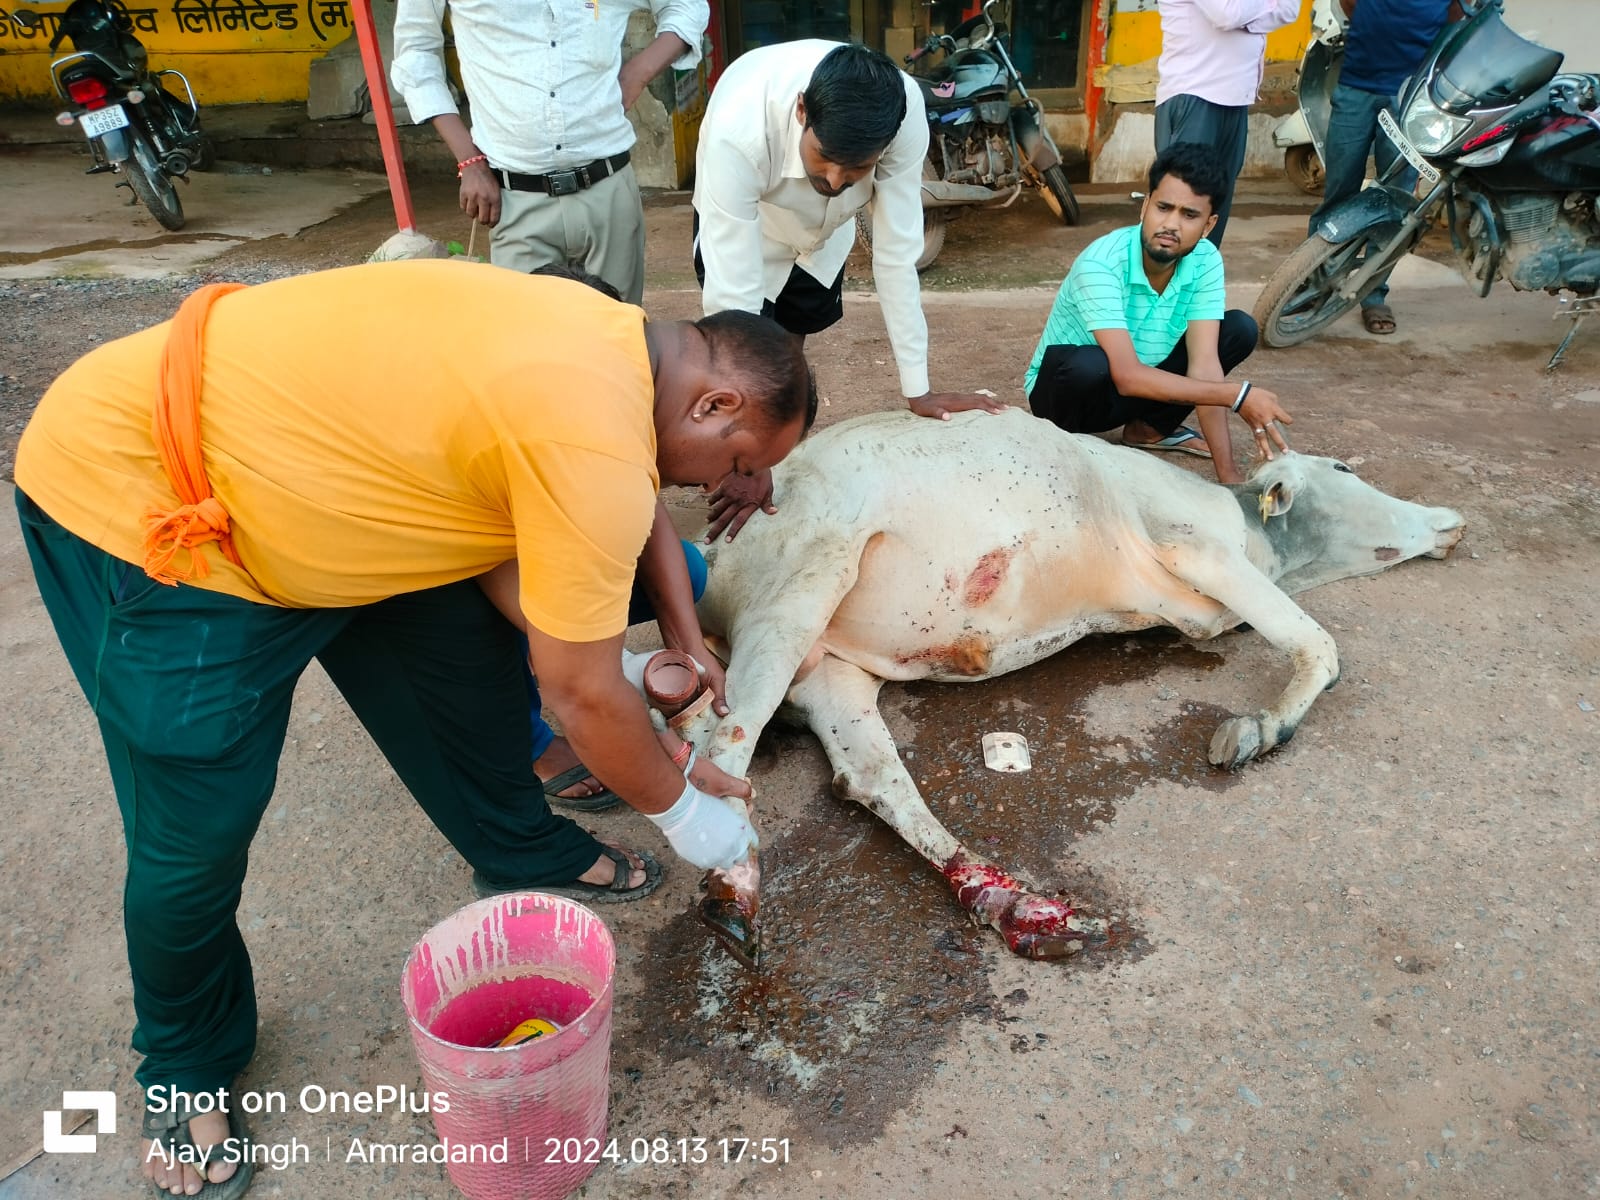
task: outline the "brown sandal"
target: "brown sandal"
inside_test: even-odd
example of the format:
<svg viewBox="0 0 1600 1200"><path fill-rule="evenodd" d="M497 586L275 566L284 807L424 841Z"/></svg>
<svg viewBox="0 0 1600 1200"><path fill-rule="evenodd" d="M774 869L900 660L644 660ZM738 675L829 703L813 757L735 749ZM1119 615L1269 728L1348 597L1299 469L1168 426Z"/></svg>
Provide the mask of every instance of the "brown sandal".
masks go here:
<svg viewBox="0 0 1600 1200"><path fill-rule="evenodd" d="M1366 331L1375 335L1390 335L1396 331L1396 322L1391 308L1386 303L1361 307L1361 318Z"/></svg>

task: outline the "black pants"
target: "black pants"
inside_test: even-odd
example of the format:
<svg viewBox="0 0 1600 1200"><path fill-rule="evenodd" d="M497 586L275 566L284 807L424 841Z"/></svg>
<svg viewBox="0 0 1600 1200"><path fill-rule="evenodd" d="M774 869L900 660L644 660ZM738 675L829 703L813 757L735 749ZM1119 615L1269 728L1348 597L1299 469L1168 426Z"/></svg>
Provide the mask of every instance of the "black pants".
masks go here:
<svg viewBox="0 0 1600 1200"><path fill-rule="evenodd" d="M760 315L773 319L789 333L802 337L822 332L843 318L842 292L844 270L843 266L831 285L823 284L796 263L776 300L765 299ZM697 280L703 288L705 280L705 267L700 247L698 213L692 217L693 263Z"/></svg>
<svg viewBox="0 0 1600 1200"><path fill-rule="evenodd" d="M1053 345L1047 348L1029 400L1032 412L1073 433L1097 433L1117 428L1140 419L1164 436L1176 432L1193 410L1193 406L1121 395L1113 384L1108 358L1098 345ZM1224 374L1228 374L1252 353L1259 337L1256 320L1240 309L1225 312L1219 332L1218 353ZM1188 374L1187 343L1183 339L1158 368L1174 374Z"/></svg>
<svg viewBox="0 0 1600 1200"><path fill-rule="evenodd" d="M248 1062L255 1046L257 1015L250 958L235 920L251 843L272 794L296 681L313 656L318 659L413 796L467 862L495 881L556 884L573 881L601 856L597 840L571 821L552 813L532 769L518 635L471 579L345 610L282 609L191 586L165 587L61 527L19 490L16 495L23 535L43 600L73 670L97 717L124 826L127 856L123 913L137 1022L132 1045L145 1056L136 1078L196 1092L225 1087ZM84 869L115 870L111 854ZM394 882L374 875L374 890Z"/></svg>
<svg viewBox="0 0 1600 1200"><path fill-rule="evenodd" d="M1213 147L1220 157L1228 182L1227 195L1214 199L1213 208L1219 219L1207 238L1220 248L1229 217L1237 180L1246 158L1249 106L1222 106L1192 95L1180 94L1157 106L1155 117L1155 145L1158 154L1170 144L1178 142L1199 142Z"/></svg>

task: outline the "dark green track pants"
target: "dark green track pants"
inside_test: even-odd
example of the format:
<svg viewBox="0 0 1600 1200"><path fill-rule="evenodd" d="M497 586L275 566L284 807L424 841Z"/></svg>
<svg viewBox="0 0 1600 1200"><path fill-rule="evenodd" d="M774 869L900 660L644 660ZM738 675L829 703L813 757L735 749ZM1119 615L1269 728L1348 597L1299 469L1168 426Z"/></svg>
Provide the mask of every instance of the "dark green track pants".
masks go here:
<svg viewBox="0 0 1600 1200"><path fill-rule="evenodd" d="M254 1052L256 1009L250 960L235 920L252 839L271 796L296 681L313 657L319 660L412 794L468 863L493 879L531 885L573 881L600 858L600 844L574 823L551 812L531 766L531 738L517 634L470 580L347 610L286 610L188 586L167 587L64 530L18 490L18 514L41 594L72 668L99 720L124 829L127 852L124 917L137 1023L132 1044L145 1058L137 1079L199 1092L229 1085Z"/></svg>

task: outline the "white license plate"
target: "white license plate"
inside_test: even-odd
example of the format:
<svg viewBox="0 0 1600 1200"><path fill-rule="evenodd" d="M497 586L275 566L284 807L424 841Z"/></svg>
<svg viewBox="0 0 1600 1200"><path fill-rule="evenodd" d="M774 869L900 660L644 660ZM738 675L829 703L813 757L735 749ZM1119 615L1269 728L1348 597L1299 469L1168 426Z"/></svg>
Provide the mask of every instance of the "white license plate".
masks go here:
<svg viewBox="0 0 1600 1200"><path fill-rule="evenodd" d="M128 127L129 121L121 105L111 105L103 108L83 113L79 117L79 121L86 135L90 137L98 137L117 129Z"/></svg>
<svg viewBox="0 0 1600 1200"><path fill-rule="evenodd" d="M1382 109L1379 114L1379 123L1384 132L1409 164L1425 179L1431 184L1437 183L1441 177L1440 172L1428 162L1404 135L1388 109Z"/></svg>

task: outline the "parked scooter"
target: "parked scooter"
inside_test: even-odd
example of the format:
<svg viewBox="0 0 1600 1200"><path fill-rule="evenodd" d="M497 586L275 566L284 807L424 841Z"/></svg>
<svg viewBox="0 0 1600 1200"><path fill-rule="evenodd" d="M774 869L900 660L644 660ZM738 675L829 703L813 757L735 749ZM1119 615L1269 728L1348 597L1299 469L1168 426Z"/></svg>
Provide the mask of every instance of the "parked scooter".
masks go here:
<svg viewBox="0 0 1600 1200"><path fill-rule="evenodd" d="M913 76L921 88L930 127L929 155L923 171L924 248L915 265L920 272L932 263L943 246L946 222L956 208L994 203L1003 208L1015 200L1025 185L1039 188L1052 212L1067 226L1079 223L1079 207L1066 178L1059 151L1044 126L1042 107L1029 96L1005 48L1006 28L992 19L991 11L1000 0L987 0L981 12L947 34L932 36L904 61L911 67L936 50L946 57L932 72ZM857 216L858 234L864 245L871 246L870 214L864 209Z"/></svg>
<svg viewBox="0 0 1600 1200"><path fill-rule="evenodd" d="M1396 112L1382 111L1378 123L1402 156L1379 180L1329 213L1318 229L1270 278L1254 311L1267 345L1289 346L1315 335L1356 304L1440 219L1449 231L1462 273L1483 297L1498 278L1520 290L1576 293L1559 314L1575 322L1547 365L1556 367L1582 321L1600 307L1600 76L1559 72L1563 54L1521 38L1502 21L1503 0L1461 0L1466 17L1442 29L1424 62L1402 91ZM1398 186L1408 162L1422 178L1414 191Z"/></svg>
<svg viewBox="0 0 1600 1200"><path fill-rule="evenodd" d="M48 48L54 55L64 38L70 40L74 52L50 63L56 91L71 107L55 118L63 127L78 123L89 142L95 162L86 173L115 172L165 229L180 230L186 220L172 179L185 178L189 169L207 170L215 157L212 145L200 128L198 107L187 79L176 70L149 71L147 50L132 33L133 20L123 0L74 0L63 13L45 16L25 8L0 13L25 30L40 31L49 19L56 23ZM182 84L187 102L166 91L162 81L169 76Z"/></svg>
<svg viewBox="0 0 1600 1200"><path fill-rule="evenodd" d="M1345 34L1348 21L1338 0L1313 0L1311 26L1312 38L1303 57L1298 84L1298 108L1278 123L1273 132L1274 144L1284 149L1284 169L1289 180L1306 193L1315 195L1322 192L1325 179L1324 160L1326 135L1331 121L1331 101L1343 61Z"/></svg>

